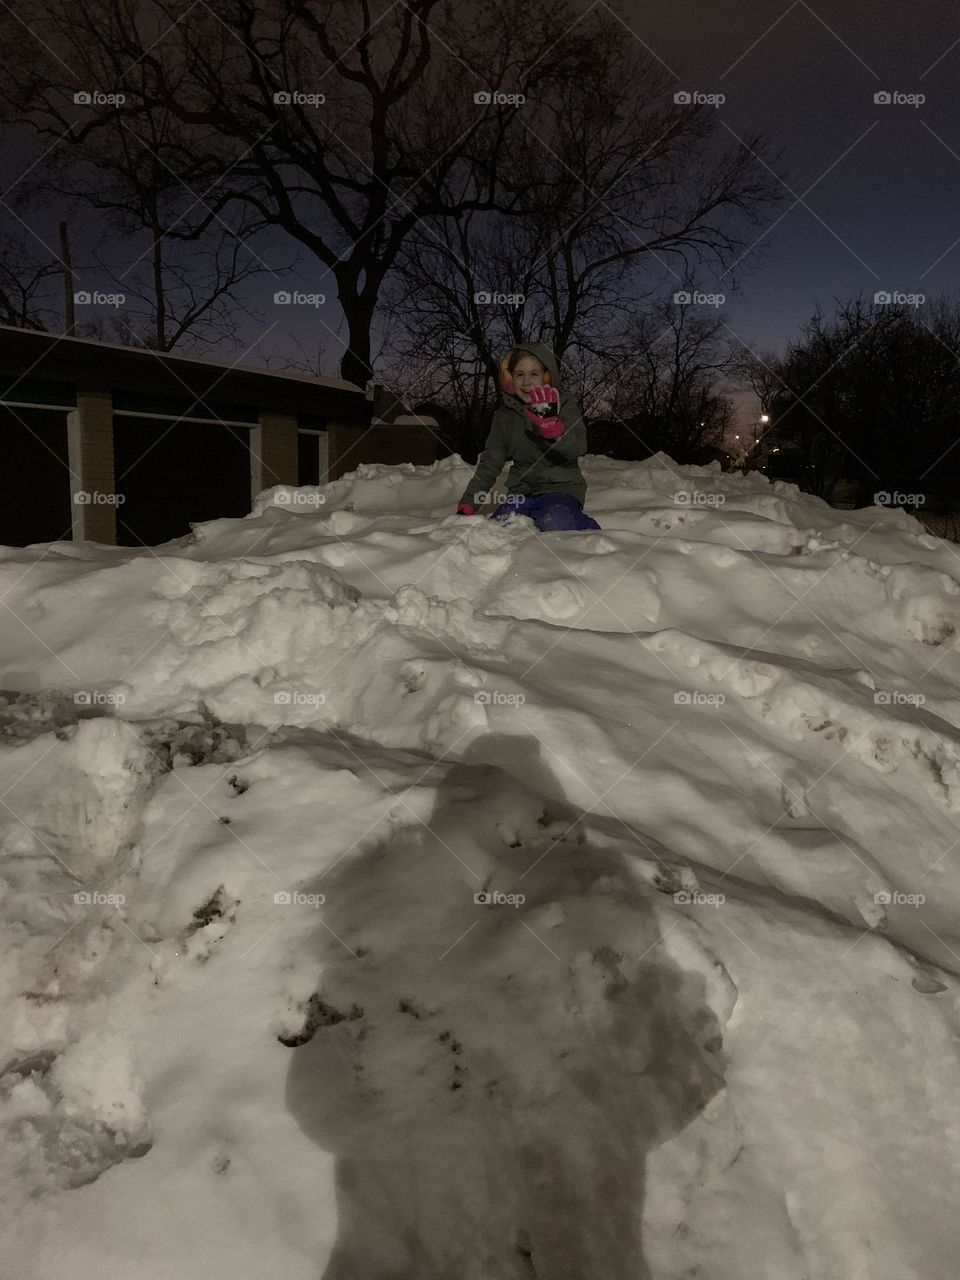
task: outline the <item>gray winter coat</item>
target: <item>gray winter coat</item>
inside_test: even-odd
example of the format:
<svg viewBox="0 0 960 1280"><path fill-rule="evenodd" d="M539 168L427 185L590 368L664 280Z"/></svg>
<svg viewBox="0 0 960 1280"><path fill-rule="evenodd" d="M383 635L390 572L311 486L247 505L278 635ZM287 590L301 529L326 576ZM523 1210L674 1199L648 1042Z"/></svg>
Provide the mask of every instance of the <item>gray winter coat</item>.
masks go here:
<svg viewBox="0 0 960 1280"><path fill-rule="evenodd" d="M477 508L482 506L504 463L511 460L505 493L512 495L560 492L572 494L583 504L586 493L586 482L577 461L587 450L586 429L579 406L570 394L560 391L559 415L565 425L564 433L554 441L545 440L523 412L524 402L517 397L504 394L504 406L496 411L485 446L478 459L476 470L460 500ZM554 388L559 384L559 372L553 351L545 343L519 344L550 371Z"/></svg>

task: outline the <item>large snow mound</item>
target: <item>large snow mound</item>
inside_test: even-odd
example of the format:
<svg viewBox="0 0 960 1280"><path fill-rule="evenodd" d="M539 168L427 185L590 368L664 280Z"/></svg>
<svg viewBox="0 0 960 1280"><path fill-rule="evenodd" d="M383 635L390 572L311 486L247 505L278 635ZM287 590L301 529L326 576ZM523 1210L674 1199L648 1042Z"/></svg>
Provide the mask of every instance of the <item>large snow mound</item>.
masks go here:
<svg viewBox="0 0 960 1280"><path fill-rule="evenodd" d="M294 1280L530 1278L557 1280L954 1280L958 1245L960 812L960 554L900 510L838 511L788 485L658 457L642 464L586 458L587 506L602 531L542 534L523 516L503 524L451 514L471 470L457 456L429 466L367 466L325 487L265 491L246 519L210 521L162 547L130 549L69 542L0 549L0 838L4 1273L40 1278L259 1280L268 1270Z"/></svg>

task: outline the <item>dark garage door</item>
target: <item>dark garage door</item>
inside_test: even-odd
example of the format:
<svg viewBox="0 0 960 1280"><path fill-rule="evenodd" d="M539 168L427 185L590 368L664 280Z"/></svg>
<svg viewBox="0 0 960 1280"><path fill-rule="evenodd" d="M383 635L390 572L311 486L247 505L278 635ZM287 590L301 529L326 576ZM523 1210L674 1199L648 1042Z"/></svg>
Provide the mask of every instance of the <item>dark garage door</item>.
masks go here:
<svg viewBox="0 0 960 1280"><path fill-rule="evenodd" d="M66 411L0 407L0 545L15 546L71 539L71 513Z"/></svg>
<svg viewBox="0 0 960 1280"><path fill-rule="evenodd" d="M237 426L128 417L117 414L114 419L114 436L116 489L125 499L117 508L117 544L127 546L154 545L188 534L191 524L217 518L245 516L250 510L251 469L248 429Z"/></svg>
<svg viewBox="0 0 960 1280"><path fill-rule="evenodd" d="M298 431L298 481L300 485L317 484L319 471L319 437L315 434Z"/></svg>

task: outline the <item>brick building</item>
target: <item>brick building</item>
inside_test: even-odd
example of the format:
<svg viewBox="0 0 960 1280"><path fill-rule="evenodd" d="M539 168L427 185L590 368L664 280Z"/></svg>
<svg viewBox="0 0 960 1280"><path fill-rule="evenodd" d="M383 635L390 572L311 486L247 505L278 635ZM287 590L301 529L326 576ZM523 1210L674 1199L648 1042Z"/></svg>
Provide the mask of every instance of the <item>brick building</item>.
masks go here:
<svg viewBox="0 0 960 1280"><path fill-rule="evenodd" d="M277 372L236 364L0 326L0 544L16 546L74 538L121 545L155 545L188 533L191 523L250 512L255 494L276 484L316 484L337 478L366 461L430 463L438 456L433 420L411 420L377 388L376 408L373 393L338 379Z"/></svg>

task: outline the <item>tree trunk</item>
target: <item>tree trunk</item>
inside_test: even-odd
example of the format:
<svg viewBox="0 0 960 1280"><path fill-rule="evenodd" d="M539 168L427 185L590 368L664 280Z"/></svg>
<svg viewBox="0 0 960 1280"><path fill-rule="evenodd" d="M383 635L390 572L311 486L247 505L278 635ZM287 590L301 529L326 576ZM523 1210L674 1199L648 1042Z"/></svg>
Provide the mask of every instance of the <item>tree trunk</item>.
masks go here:
<svg viewBox="0 0 960 1280"><path fill-rule="evenodd" d="M373 314L373 306L362 299L345 297L341 291L340 300L347 320L348 330L348 345L341 358L340 375L344 380L364 388L373 375L371 360L371 329Z"/></svg>

